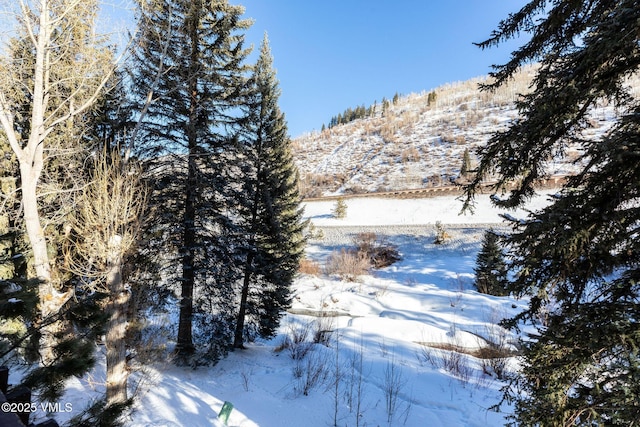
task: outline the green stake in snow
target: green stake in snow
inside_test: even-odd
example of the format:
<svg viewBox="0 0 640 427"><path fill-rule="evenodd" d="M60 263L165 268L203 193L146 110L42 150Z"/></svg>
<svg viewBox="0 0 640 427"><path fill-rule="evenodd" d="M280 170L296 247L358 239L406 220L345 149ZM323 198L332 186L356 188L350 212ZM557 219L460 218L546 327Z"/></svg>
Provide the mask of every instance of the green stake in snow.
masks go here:
<svg viewBox="0 0 640 427"><path fill-rule="evenodd" d="M227 425L228 420L231 413L233 409L233 405L231 402L225 401L219 413L218 418L219 419L225 424L223 425Z"/></svg>

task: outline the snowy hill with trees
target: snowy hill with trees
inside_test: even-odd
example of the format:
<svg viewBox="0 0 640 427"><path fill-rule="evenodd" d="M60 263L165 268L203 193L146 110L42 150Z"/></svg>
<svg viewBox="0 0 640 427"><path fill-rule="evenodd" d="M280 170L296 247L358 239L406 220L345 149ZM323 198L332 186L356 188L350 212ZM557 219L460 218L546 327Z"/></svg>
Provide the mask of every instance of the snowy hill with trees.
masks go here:
<svg viewBox="0 0 640 427"><path fill-rule="evenodd" d="M490 79L486 76L462 82L455 82L429 91L399 96L360 109L366 112L358 118L298 137L294 141L294 154L300 174L303 194L312 197L336 193L364 193L448 185L460 178L466 152L472 165L477 163L475 152L478 147L485 146L490 137L497 131L503 130L519 116L515 103L519 94L528 93L537 66L527 66L505 85L492 92L480 90L479 85L489 83ZM585 137L592 138L601 135L610 128L617 114L615 103L603 101L591 110L584 131ZM574 173L580 165L573 164L582 154L579 145L567 140L564 156L550 159L549 175L565 175ZM636 94L640 93L640 78L634 75L628 83Z"/></svg>
<svg viewBox="0 0 640 427"><path fill-rule="evenodd" d="M278 99L280 94L266 33L256 63L250 63L243 35L251 24L241 7L222 1L136 0L136 26L125 63L118 61L106 35L97 33L98 0L6 2L6 48L0 56L0 364L11 368L3 419L22 417L39 424L52 417L71 426L441 426L550 425L554 426L637 425L640 415L640 167L640 23L637 0L533 2L506 18L480 47L492 47L525 32L533 36L487 79L478 79L344 110L321 131L291 141ZM426 187L450 195L398 200L376 191ZM452 195L439 186L456 181L465 184ZM541 190L542 181L558 184L558 188ZM494 90L479 93L478 82Z"/></svg>

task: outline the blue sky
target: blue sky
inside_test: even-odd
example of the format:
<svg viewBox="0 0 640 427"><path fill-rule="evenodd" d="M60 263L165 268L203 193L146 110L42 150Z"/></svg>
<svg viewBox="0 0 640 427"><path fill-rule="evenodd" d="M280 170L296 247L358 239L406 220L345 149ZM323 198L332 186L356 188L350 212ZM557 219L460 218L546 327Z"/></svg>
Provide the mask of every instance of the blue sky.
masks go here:
<svg viewBox="0 0 640 427"><path fill-rule="evenodd" d="M512 50L518 47L519 42L509 42L499 47L482 51L472 43L485 40L504 18L520 9L527 1L521 0L332 0L228 0L232 4L242 4L246 10L245 17L255 21L246 34L247 44L254 44L254 52L258 51L264 32L268 33L282 92L279 104L286 115L290 134L294 137L309 131L318 130L334 116L348 108L392 98L396 92L403 94L434 89L440 85L487 74L492 64L500 64L507 61ZM113 30L123 18L123 25L130 25L130 0L113 0L106 4L110 21L105 24ZM255 54L249 59L255 63Z"/></svg>
<svg viewBox="0 0 640 427"><path fill-rule="evenodd" d="M348 108L392 98L395 93L405 94L433 89L445 83L464 80L489 73L491 64L504 63L518 44L510 42L500 47L483 51L472 44L485 40L497 26L500 20L519 10L527 1L521 0L400 0L394 2L377 0L230 0L231 4L242 4L246 9L246 16L255 20L254 24L247 34L247 41L254 44L257 51L263 35L267 30L282 92L280 105L287 118L290 134L294 137L311 130L318 130L334 116Z"/></svg>

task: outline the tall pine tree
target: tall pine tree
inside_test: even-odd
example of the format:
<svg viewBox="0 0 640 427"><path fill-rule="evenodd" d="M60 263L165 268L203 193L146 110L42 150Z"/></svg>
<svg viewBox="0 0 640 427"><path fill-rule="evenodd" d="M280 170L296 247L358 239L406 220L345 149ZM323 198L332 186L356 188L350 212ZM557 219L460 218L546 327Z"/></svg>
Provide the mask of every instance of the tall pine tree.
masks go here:
<svg viewBox="0 0 640 427"><path fill-rule="evenodd" d="M243 213L243 224L247 234L246 256L240 303L235 330L234 347L242 348L245 338L245 329L257 328L257 333L265 338L273 336L283 312L290 306L291 293L290 286L298 267L304 247L302 212L297 182L298 176L290 150L290 142L284 116L278 106L279 90L267 37L265 35L251 82L254 92L249 105L245 139L248 170L244 193L247 201Z"/></svg>
<svg viewBox="0 0 640 427"><path fill-rule="evenodd" d="M534 183L547 174L549 159L564 156L567 143L578 144L584 154L575 164L581 169L570 178L548 207L531 214L529 221L514 223L514 232L508 239L514 264L515 277L512 287L519 295L531 295L528 309L509 322L532 321L538 330L525 344L521 375L514 377L504 397L515 402L513 421L519 425L570 426L635 425L640 418L640 252L638 199L640 195L640 103L628 86L628 78L637 73L640 65L640 8L637 0L552 1L534 0L501 22L497 31L481 45L484 49L525 32L532 34L530 40L513 53L509 62L496 68L489 89L502 85L523 65L535 60L540 64L530 93L521 97L517 104L521 115L506 131L498 132L480 152L478 174L466 188L469 206L483 179L494 171L497 176L496 192L513 182L516 187L503 198L493 198L496 204L504 209L519 206L534 194ZM614 103L618 114L617 121L607 133L597 136L585 136L590 112L600 101ZM546 322L539 324L534 320L547 309Z"/></svg>
<svg viewBox="0 0 640 427"><path fill-rule="evenodd" d="M232 240L237 236L232 220L242 170L236 166L238 151L236 135L239 121L238 106L244 101L246 81L244 61L247 51L243 46L243 32L251 23L240 18L244 11L242 7L229 5L226 0L140 0L139 37L136 46L134 89L141 105L150 99L140 132L148 142L149 170L156 172L150 202L162 207L163 213L154 231L164 230L160 240L166 243L164 257L177 253L173 260L180 272L171 279L180 287L179 320L176 352L181 357L189 357L195 350L193 335L194 305L206 311L202 325L217 328L207 339L213 359L232 341L233 309L233 286L241 274L234 252L238 244Z"/></svg>

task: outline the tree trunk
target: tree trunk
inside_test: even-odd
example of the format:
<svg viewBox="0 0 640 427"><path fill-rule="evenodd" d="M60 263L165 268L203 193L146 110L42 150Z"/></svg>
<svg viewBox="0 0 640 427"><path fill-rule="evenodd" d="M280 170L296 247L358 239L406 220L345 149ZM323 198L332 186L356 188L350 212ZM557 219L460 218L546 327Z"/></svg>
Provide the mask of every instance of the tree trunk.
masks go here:
<svg viewBox="0 0 640 427"><path fill-rule="evenodd" d="M50 316L55 315L67 300L54 289L51 278L51 270L47 248L47 243L41 223L38 209L36 188L38 178L35 170L30 164L20 163L21 185L23 212L27 236L31 246L35 275L39 282L38 291L40 318L41 325L40 329L39 350L41 362L44 366L50 365L55 359L54 347L56 343L55 333L59 330L59 322L52 322Z"/></svg>
<svg viewBox="0 0 640 427"><path fill-rule="evenodd" d="M253 262L253 253L249 253L247 257L245 268L245 272L241 294L241 298L238 316L237 318L233 348L244 348L243 331L247 305L251 274L251 270Z"/></svg>
<svg viewBox="0 0 640 427"><path fill-rule="evenodd" d="M129 293L125 290L121 272L122 262L119 248L114 247L113 251L109 254L107 284L110 294L107 310L109 315L106 337L106 393L107 405L123 403L127 400L127 386L128 372L126 364L126 350L125 339L127 323L127 308L129 300Z"/></svg>
<svg viewBox="0 0 640 427"><path fill-rule="evenodd" d="M188 162L188 174L186 190L185 211L183 222L183 245L182 268L181 298L179 308L179 317L178 332L176 348L176 354L181 357L186 357L192 354L195 349L192 336L193 300L194 284L195 280L194 249L196 243L195 228L195 205L196 181L195 177L196 171L196 166L194 158L190 154Z"/></svg>

